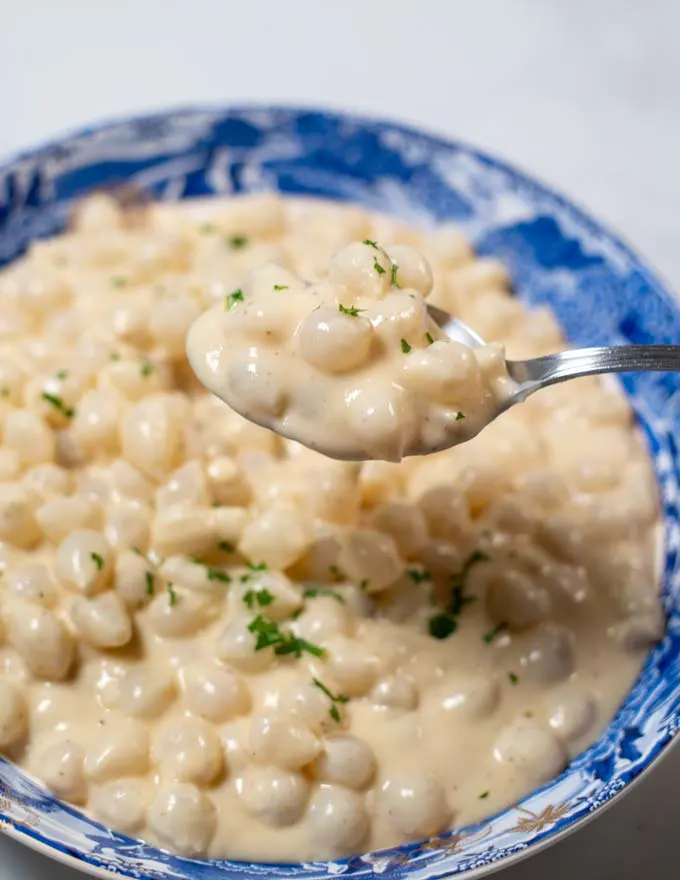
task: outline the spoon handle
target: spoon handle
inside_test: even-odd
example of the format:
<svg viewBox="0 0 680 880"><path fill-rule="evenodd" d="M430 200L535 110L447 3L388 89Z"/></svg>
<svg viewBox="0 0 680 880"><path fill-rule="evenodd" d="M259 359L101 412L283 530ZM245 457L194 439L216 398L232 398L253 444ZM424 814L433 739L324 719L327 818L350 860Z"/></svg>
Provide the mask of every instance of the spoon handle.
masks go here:
<svg viewBox="0 0 680 880"><path fill-rule="evenodd" d="M572 350L523 361L508 361L506 365L510 376L520 385L512 398L522 399L540 388L573 378L605 373L649 371L680 371L680 345L632 345L628 346L606 346Z"/></svg>

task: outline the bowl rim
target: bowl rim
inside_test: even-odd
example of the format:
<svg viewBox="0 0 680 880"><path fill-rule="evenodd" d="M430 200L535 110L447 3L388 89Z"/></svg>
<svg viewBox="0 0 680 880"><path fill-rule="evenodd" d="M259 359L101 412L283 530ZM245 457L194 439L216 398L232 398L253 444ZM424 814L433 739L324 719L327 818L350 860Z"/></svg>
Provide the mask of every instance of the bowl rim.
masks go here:
<svg viewBox="0 0 680 880"><path fill-rule="evenodd" d="M608 221L602 222L586 208L523 167L456 136L437 131L418 123L403 123L390 117L346 110L339 106L292 103L262 100L233 103L209 102L179 104L160 109L110 115L98 122L72 127L36 145L11 153L0 161L0 175L9 172L20 163L37 159L68 141L113 129L121 125L155 121L183 115L208 114L227 116L258 112L273 112L280 111L294 115L317 114L322 117L351 122L368 127L383 126L404 135L424 139L432 145L445 149L459 148L550 197L552 201L578 218L589 230L605 232L608 239L622 251L642 278L654 289L654 294L676 312L680 311L680 302L663 274L651 269L648 263ZM473 878L488 876L547 848L570 835L602 814L636 786L678 743L679 729L675 729L652 757L618 790L612 793L588 813L572 820L570 824L526 845L523 849L506 854L493 863L460 871L461 876ZM60 849L58 845L36 836L26 829L3 819L0 829L10 837L55 860L92 876L114 878L125 876L114 869L93 864L79 856ZM534 795L549 786L550 782L529 793ZM296 863L280 866L289 871ZM661 524L667 524L663 510ZM58 801L68 809L71 805ZM251 865L268 863L245 862Z"/></svg>

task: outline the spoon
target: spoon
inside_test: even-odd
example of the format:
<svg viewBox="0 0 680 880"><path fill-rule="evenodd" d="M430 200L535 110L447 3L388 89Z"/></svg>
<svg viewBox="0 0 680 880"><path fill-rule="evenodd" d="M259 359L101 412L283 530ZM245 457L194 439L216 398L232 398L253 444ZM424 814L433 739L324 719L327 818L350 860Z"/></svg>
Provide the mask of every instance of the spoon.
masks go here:
<svg viewBox="0 0 680 880"><path fill-rule="evenodd" d="M680 345L649 345L602 346L570 350L525 360L505 361L508 376L515 382L514 390L502 401L497 415L541 389L564 380L598 374L625 372L652 371L680 371ZM473 349L485 345L484 341L474 330L458 319L441 309L428 305L428 313L446 336Z"/></svg>

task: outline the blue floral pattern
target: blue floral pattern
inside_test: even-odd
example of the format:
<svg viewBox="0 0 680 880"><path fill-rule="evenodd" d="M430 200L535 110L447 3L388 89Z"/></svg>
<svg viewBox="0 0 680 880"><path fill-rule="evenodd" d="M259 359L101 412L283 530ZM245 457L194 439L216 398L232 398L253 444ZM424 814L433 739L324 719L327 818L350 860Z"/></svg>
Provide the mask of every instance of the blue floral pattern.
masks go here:
<svg viewBox="0 0 680 880"><path fill-rule="evenodd" d="M527 302L550 304L573 343L680 342L680 309L671 296L627 246L566 200L516 170L473 149L393 124L319 111L254 106L230 109L188 109L116 122L80 132L23 155L0 170L0 265L17 257L32 239L51 235L63 227L73 201L95 187L130 181L165 199L268 189L356 202L425 226L444 220L457 221L482 253L496 255L509 266L518 295ZM654 458L666 521L663 599L668 617L667 636L650 654L643 671L607 731L559 777L515 806L484 822L429 841L334 862L275 865L184 859L115 833L56 799L9 762L0 761L0 824L20 839L42 843L56 854L71 856L86 872L174 880L261 880L268 877L313 880L335 876L427 880L489 868L574 826L623 790L663 751L680 728L680 571L679 460L675 441L680 425L680 375L634 374L623 378Z"/></svg>

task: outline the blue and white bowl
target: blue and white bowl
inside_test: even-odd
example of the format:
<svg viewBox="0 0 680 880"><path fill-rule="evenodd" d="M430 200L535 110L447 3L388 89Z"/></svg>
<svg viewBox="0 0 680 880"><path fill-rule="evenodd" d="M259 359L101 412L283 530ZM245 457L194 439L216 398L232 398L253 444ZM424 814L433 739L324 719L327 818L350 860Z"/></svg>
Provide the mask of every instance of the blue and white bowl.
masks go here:
<svg viewBox="0 0 680 880"><path fill-rule="evenodd" d="M532 304L549 303L573 343L583 345L610 343L680 343L680 308L662 284L624 243L562 197L514 169L470 147L393 124L328 112L261 106L226 109L185 109L97 126L27 153L0 170L0 265L17 257L32 239L53 234L63 226L72 202L94 188L125 181L141 185L163 200L265 189L355 202L424 225L454 219L472 239L479 253L497 255L509 268L519 296ZM674 436L680 429L680 374L648 374L624 376L623 383L643 427L656 468L665 517L665 557L661 589L669 623L664 640L652 650L642 672L607 731L556 779L517 805L484 822L432 840L338 861L280 865L185 859L115 833L51 796L16 767L0 759L0 828L21 841L97 876L206 880L261 880L265 878L312 880L331 876L436 879L446 876L478 876L527 854L573 829L622 792L665 750L680 728L680 520L678 510L680 466Z"/></svg>

